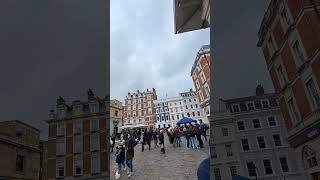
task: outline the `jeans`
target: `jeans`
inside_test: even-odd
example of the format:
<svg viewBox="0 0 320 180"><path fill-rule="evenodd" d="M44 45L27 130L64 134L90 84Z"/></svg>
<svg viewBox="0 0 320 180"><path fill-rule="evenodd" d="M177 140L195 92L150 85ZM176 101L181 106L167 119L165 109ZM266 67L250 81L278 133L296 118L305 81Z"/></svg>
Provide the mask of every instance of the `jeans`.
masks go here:
<svg viewBox="0 0 320 180"><path fill-rule="evenodd" d="M124 162L122 163L118 163L118 171L119 173L122 169L122 165L124 169L125 167L125 163Z"/></svg>
<svg viewBox="0 0 320 180"><path fill-rule="evenodd" d="M180 137L175 137L175 142L174 143L178 145L179 145L181 141Z"/></svg>
<svg viewBox="0 0 320 180"><path fill-rule="evenodd" d="M197 148L196 141L196 137L190 137L190 142L191 148Z"/></svg>
<svg viewBox="0 0 320 180"><path fill-rule="evenodd" d="M126 163L129 169L129 172L133 172L133 163L132 159L128 160L127 159Z"/></svg>

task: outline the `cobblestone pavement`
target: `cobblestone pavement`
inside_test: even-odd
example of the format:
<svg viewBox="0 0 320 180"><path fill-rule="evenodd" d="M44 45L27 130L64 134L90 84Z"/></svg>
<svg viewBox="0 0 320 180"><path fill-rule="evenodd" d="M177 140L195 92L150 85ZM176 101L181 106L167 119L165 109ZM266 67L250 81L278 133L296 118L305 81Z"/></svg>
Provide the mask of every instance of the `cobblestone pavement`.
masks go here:
<svg viewBox="0 0 320 180"><path fill-rule="evenodd" d="M159 147L155 149L152 141L152 147L150 152L147 147L149 146L145 145L145 151L141 153L141 144L138 144L135 148L135 156L133 160L133 170L134 176L128 179L126 170L121 172L121 180L127 179L146 180L197 180L197 169L201 161L209 157L209 144L202 138L204 142L204 148L200 149L187 149L186 144L186 140L183 136L182 139L181 147L174 147L170 143L166 135L165 146L166 153L161 155ZM110 163L111 173L111 180L115 180L115 173L117 168L117 164L115 162L115 158L113 153L111 153L111 159Z"/></svg>

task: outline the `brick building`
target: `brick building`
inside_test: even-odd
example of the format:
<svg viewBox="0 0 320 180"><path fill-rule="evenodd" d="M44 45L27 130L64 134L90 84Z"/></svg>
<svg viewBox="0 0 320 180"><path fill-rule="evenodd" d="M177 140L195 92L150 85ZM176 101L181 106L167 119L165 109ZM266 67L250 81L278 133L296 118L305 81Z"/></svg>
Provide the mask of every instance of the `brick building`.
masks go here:
<svg viewBox="0 0 320 180"><path fill-rule="evenodd" d="M155 126L155 108L154 101L157 100L156 90L153 87L152 91L148 89L144 92L140 92L139 90L135 93L132 94L129 92L125 99L125 106L123 114L124 116L124 125L130 125L135 126L140 125L151 126Z"/></svg>
<svg viewBox="0 0 320 180"><path fill-rule="evenodd" d="M51 110L49 115L50 119L47 121L49 125L48 140L48 169L48 179L105 179L109 177L109 150L108 146L109 132L109 123L107 118L108 112L108 97L101 99L95 96L91 90L87 90L88 98L86 102L78 100L73 101L71 105L68 105L62 97L58 97L56 105L56 110Z"/></svg>
<svg viewBox="0 0 320 180"><path fill-rule="evenodd" d="M45 164L45 158L43 159L40 157L45 156L42 150L45 149L45 146L40 146L40 131L34 127L17 120L8 121L0 122L0 157L1 161L0 166L0 179L39 179L44 180L46 176L46 172L44 167L41 166Z"/></svg>
<svg viewBox="0 0 320 180"><path fill-rule="evenodd" d="M211 85L210 76L210 64L211 66L210 57L210 46L208 45L204 45L206 46L202 46L197 55L194 63L191 70L191 74L194 85L196 89L197 95L199 102L200 107L203 109L208 120L210 117L210 89Z"/></svg>
<svg viewBox="0 0 320 180"><path fill-rule="evenodd" d="M288 140L292 147L294 147L298 158L303 159L304 170L310 174L310 179L320 179L320 108L320 48L320 0L280 0L278 1L272 0L264 16L259 32L259 38L258 45L264 53L265 59L276 93L278 93L278 98L281 109L288 132Z"/></svg>

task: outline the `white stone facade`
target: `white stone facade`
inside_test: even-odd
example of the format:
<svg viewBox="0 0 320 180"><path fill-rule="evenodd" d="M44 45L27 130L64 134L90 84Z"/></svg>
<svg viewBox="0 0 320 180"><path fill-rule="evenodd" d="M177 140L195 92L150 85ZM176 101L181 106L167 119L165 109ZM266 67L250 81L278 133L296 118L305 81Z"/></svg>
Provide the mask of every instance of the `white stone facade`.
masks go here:
<svg viewBox="0 0 320 180"><path fill-rule="evenodd" d="M171 125L170 121L169 117L170 118L169 112L167 99L160 99L162 100L157 100L155 101L156 117L155 128L162 128L169 127Z"/></svg>

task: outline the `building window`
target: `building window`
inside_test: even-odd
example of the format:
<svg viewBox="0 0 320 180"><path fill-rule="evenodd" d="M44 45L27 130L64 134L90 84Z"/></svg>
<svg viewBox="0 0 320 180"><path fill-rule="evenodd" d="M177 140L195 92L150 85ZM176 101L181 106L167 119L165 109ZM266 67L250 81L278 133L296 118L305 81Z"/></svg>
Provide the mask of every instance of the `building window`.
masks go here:
<svg viewBox="0 0 320 180"><path fill-rule="evenodd" d="M282 65L280 65L277 69L277 73L282 87L286 86L288 82L288 81L283 70Z"/></svg>
<svg viewBox="0 0 320 180"><path fill-rule="evenodd" d="M293 45L292 47L294 54L294 59L297 66L298 67L300 67L304 62L305 61L304 58L302 51L302 49L298 40L296 40Z"/></svg>
<svg viewBox="0 0 320 180"><path fill-rule="evenodd" d="M92 133L90 137L90 147L91 151L95 151L99 150L99 133Z"/></svg>
<svg viewBox="0 0 320 180"><path fill-rule="evenodd" d="M118 115L118 111L116 109L115 114L116 118Z"/></svg>
<svg viewBox="0 0 320 180"><path fill-rule="evenodd" d="M277 124L275 118L276 117L268 117L269 126L272 127L272 126L276 126Z"/></svg>
<svg viewBox="0 0 320 180"><path fill-rule="evenodd" d="M240 112L240 108L238 104L234 104L236 105L232 105L233 112Z"/></svg>
<svg viewBox="0 0 320 180"><path fill-rule="evenodd" d="M217 158L217 156L216 149L213 145L210 149L211 158Z"/></svg>
<svg viewBox="0 0 320 180"><path fill-rule="evenodd" d="M157 115L159 112L159 110L157 108L156 111Z"/></svg>
<svg viewBox="0 0 320 180"><path fill-rule="evenodd" d="M292 123L295 127L300 121L300 117L298 113L297 109L293 101L293 99L290 99L288 102L289 111L291 115L292 121Z"/></svg>
<svg viewBox="0 0 320 180"><path fill-rule="evenodd" d="M74 161L74 168L73 172L74 170L74 175L77 176L82 175L82 159L80 158L76 158Z"/></svg>
<svg viewBox="0 0 320 180"><path fill-rule="evenodd" d="M275 146L282 146L281 139L280 140L280 135L278 134L274 135L273 134L273 138Z"/></svg>
<svg viewBox="0 0 320 180"><path fill-rule="evenodd" d="M161 121L164 121L164 116L161 116Z"/></svg>
<svg viewBox="0 0 320 180"><path fill-rule="evenodd" d="M303 147L302 154L303 152L303 158L305 163L307 167L305 168L312 168L318 166L318 162L316 156L316 151L308 146L304 146L306 147Z"/></svg>
<svg viewBox="0 0 320 180"><path fill-rule="evenodd" d="M191 109L193 109L193 107L194 106L190 105Z"/></svg>
<svg viewBox="0 0 320 180"><path fill-rule="evenodd" d="M75 120L73 124L74 130L74 134L81 134L82 130L82 121L80 120L76 120L76 122Z"/></svg>
<svg viewBox="0 0 320 180"><path fill-rule="evenodd" d="M261 125L259 119L253 119L253 124L254 128L261 128Z"/></svg>
<svg viewBox="0 0 320 180"><path fill-rule="evenodd" d="M250 177L257 176L256 171L256 167L254 163L255 162L249 161L251 162L247 162L247 166L248 172Z"/></svg>
<svg viewBox="0 0 320 180"><path fill-rule="evenodd" d="M315 83L312 78L306 83L306 86L308 90L309 97L311 98L313 107L315 108L313 109L317 109L320 108L320 96L317 90Z"/></svg>
<svg viewBox="0 0 320 180"><path fill-rule="evenodd" d="M81 147L82 142L81 135L75 135L74 138L74 153L81 153L82 151L82 145Z"/></svg>
<svg viewBox="0 0 320 180"><path fill-rule="evenodd" d="M272 36L270 36L268 40L268 48L269 46L271 57L273 54L276 50L276 46L272 38Z"/></svg>
<svg viewBox="0 0 320 180"><path fill-rule="evenodd" d="M270 104L269 106L269 101L267 100L262 100L262 107L265 108L269 108Z"/></svg>
<svg viewBox="0 0 320 180"><path fill-rule="evenodd" d="M187 113L187 116L190 117L190 113Z"/></svg>
<svg viewBox="0 0 320 180"><path fill-rule="evenodd" d="M260 149L266 148L266 143L265 145L264 137L262 136L258 136L260 137L257 137L258 144Z"/></svg>
<svg viewBox="0 0 320 180"><path fill-rule="evenodd" d="M255 107L253 102L248 102L247 105L249 111L254 110L255 110Z"/></svg>
<svg viewBox="0 0 320 180"><path fill-rule="evenodd" d="M198 105L196 104L195 103L195 107L198 108Z"/></svg>
<svg viewBox="0 0 320 180"><path fill-rule="evenodd" d="M57 141L56 145L57 143L56 150L56 155L61 155L65 154L65 138L59 138L58 137Z"/></svg>
<svg viewBox="0 0 320 180"><path fill-rule="evenodd" d="M248 139L241 139L241 140L243 151L247 151L250 150L249 143L248 144Z"/></svg>
<svg viewBox="0 0 320 180"><path fill-rule="evenodd" d="M91 155L91 172L92 174L96 174L100 173L100 157L98 152L93 152Z"/></svg>
<svg viewBox="0 0 320 180"><path fill-rule="evenodd" d="M94 132L99 130L99 119L97 118L90 120L91 124L90 128L91 126L91 132Z"/></svg>
<svg viewBox="0 0 320 180"><path fill-rule="evenodd" d="M188 109L188 106L186 106L186 109Z"/></svg>
<svg viewBox="0 0 320 180"><path fill-rule="evenodd" d="M57 126L57 136L64 136L65 134L65 130L64 123L58 123Z"/></svg>
<svg viewBox="0 0 320 180"><path fill-rule="evenodd" d="M157 117L157 121L159 121L159 117Z"/></svg>
<svg viewBox="0 0 320 180"><path fill-rule="evenodd" d="M269 174L273 174L273 172L270 160L263 160L264 167L265 169L265 173L269 175Z"/></svg>
<svg viewBox="0 0 320 180"><path fill-rule="evenodd" d="M21 173L25 172L24 171L24 156L20 155L17 155L16 158L16 172Z"/></svg>
<svg viewBox="0 0 320 180"><path fill-rule="evenodd" d="M195 112L192 112L193 116L194 118L195 116Z"/></svg>
<svg viewBox="0 0 320 180"><path fill-rule="evenodd" d="M233 156L232 148L231 144L226 144L225 147L225 149L227 156Z"/></svg>
<svg viewBox="0 0 320 180"><path fill-rule="evenodd" d="M173 114L173 108L170 108L170 109Z"/></svg>
<svg viewBox="0 0 320 180"><path fill-rule="evenodd" d="M286 29L287 31L287 29L291 24L291 20L288 13L287 9L284 7L281 12L281 16L285 31Z"/></svg>
<svg viewBox="0 0 320 180"><path fill-rule="evenodd" d="M60 178L65 176L65 163L64 159L57 159L56 168L56 174L57 178Z"/></svg>
<svg viewBox="0 0 320 180"><path fill-rule="evenodd" d="M174 116L172 114L172 120L174 120Z"/></svg>
<svg viewBox="0 0 320 180"><path fill-rule="evenodd" d="M214 172L215 180L221 180L221 176L220 169L218 168L214 168L213 170Z"/></svg>
<svg viewBox="0 0 320 180"><path fill-rule="evenodd" d="M200 116L200 111L198 111L198 116Z"/></svg>
<svg viewBox="0 0 320 180"><path fill-rule="evenodd" d="M189 102L191 102L191 99L189 99Z"/></svg>
<svg viewBox="0 0 320 180"><path fill-rule="evenodd" d="M222 135L224 136L228 136L228 128L222 128Z"/></svg>
<svg viewBox="0 0 320 180"><path fill-rule="evenodd" d="M243 121L239 121L237 122L238 130L241 131L245 130L244 122Z"/></svg>
<svg viewBox="0 0 320 180"><path fill-rule="evenodd" d="M176 117L177 115L177 120L179 120L179 115L177 113Z"/></svg>
<svg viewBox="0 0 320 180"><path fill-rule="evenodd" d="M279 158L282 170L282 172L287 173L285 172L289 172L289 168L288 164L287 159L286 157L280 157L280 160Z"/></svg>
<svg viewBox="0 0 320 180"><path fill-rule="evenodd" d="M232 178L234 176L238 176L237 171L237 170L236 166L232 166L230 167L230 171Z"/></svg>

